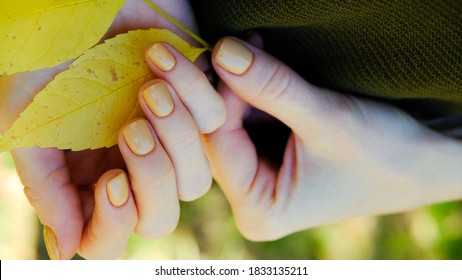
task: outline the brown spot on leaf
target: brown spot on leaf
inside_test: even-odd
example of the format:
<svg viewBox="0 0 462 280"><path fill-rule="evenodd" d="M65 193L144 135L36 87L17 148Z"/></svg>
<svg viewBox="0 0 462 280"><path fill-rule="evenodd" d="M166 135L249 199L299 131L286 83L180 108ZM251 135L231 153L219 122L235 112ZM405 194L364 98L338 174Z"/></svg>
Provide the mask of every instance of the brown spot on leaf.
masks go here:
<svg viewBox="0 0 462 280"><path fill-rule="evenodd" d="M86 70L87 73L91 74L96 78L98 78L95 71L94 70L89 68L89 69Z"/></svg>
<svg viewBox="0 0 462 280"><path fill-rule="evenodd" d="M113 68L111 68L111 72L112 82L115 82L119 80L116 70Z"/></svg>

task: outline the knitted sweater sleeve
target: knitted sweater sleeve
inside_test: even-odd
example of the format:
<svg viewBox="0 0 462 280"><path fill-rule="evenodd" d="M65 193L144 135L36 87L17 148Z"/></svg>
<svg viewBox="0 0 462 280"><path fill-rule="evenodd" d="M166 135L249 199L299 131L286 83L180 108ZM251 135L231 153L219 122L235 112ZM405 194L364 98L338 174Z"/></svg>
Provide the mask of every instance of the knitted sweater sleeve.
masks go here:
<svg viewBox="0 0 462 280"><path fill-rule="evenodd" d="M462 1L454 0L393 0L389 1L371 0L345 1L317 0L290 0L286 1L272 0L191 0L202 34L212 43L224 35L242 35L252 30L263 34L266 50L285 62L312 83L346 93L382 100L402 107L420 118L462 114Z"/></svg>

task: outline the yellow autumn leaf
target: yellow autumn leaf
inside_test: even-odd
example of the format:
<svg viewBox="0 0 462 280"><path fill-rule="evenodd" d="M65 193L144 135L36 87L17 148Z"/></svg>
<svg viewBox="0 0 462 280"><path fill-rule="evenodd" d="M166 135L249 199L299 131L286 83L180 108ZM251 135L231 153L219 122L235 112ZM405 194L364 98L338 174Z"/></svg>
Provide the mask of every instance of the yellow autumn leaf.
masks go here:
<svg viewBox="0 0 462 280"><path fill-rule="evenodd" d="M0 0L0 75L28 71L55 66L66 61L77 57L97 43L105 34L125 0L42 0L38 1L22 0L16 0L10 1Z"/></svg>
<svg viewBox="0 0 462 280"><path fill-rule="evenodd" d="M191 46L176 35L167 30L156 29L144 30L131 31L108 40L85 53L70 65L69 69L61 73L43 90L37 94L33 101L13 124L4 136L0 138L0 151L37 146L42 147L56 147L60 149L70 149L74 151L107 147L117 144L118 132L129 119L142 116L137 99L139 88L147 81L154 77L145 60L145 51L147 47L158 41L168 42L193 62L207 48L195 48Z"/></svg>

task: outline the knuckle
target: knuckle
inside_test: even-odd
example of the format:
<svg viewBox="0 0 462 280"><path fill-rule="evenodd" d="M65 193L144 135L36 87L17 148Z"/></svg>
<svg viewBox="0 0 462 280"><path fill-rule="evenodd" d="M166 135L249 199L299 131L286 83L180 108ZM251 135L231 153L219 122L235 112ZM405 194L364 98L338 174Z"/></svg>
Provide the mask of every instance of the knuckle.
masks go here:
<svg viewBox="0 0 462 280"><path fill-rule="evenodd" d="M267 74L267 78L260 90L256 93L255 98L265 101L270 102L279 99L284 98L288 92L291 86L292 80L292 74L289 68L285 67L285 65L278 63L272 70L268 76Z"/></svg>
<svg viewBox="0 0 462 280"><path fill-rule="evenodd" d="M37 209L37 205L39 205L41 200L39 196L36 195L33 189L25 185L23 191L27 198L31 206L35 209Z"/></svg>
<svg viewBox="0 0 462 280"><path fill-rule="evenodd" d="M144 176L138 176L130 175L131 188L135 196L154 198L158 196L160 190L167 188L174 188L176 185L175 173L173 167L169 161L168 163L165 159L165 162L157 162L156 169L147 176L148 173L140 174Z"/></svg>
<svg viewBox="0 0 462 280"><path fill-rule="evenodd" d="M168 143L165 144L166 147L179 152L183 152L187 153L191 148L193 146L198 142L199 138L198 134L197 127L193 126L184 126L176 131L171 133L168 138Z"/></svg>
<svg viewBox="0 0 462 280"><path fill-rule="evenodd" d="M204 121L198 122L199 129L202 134L209 134L213 132L219 128L225 123L226 119L226 110L224 106L224 104L222 107L218 107L208 111L209 112L204 112L201 118Z"/></svg>
<svg viewBox="0 0 462 280"><path fill-rule="evenodd" d="M123 218L113 219L112 219L110 224L106 224L107 228L110 229L110 232L117 233L119 233L126 236L128 230L128 232L133 232L138 222L138 216L136 210L133 211L130 211L130 213L123 216Z"/></svg>
<svg viewBox="0 0 462 280"><path fill-rule="evenodd" d="M201 133L211 133L224 123L226 115L226 110L224 102L222 99L209 83L203 83L207 81L205 75L201 72L198 74L191 74L194 76L191 81L187 86L178 89L178 94L196 122Z"/></svg>
<svg viewBox="0 0 462 280"><path fill-rule="evenodd" d="M179 210L179 206L175 206L170 209L161 215L159 215L157 219L148 219L140 220L138 224L136 225L135 230L136 233L141 236L148 239L153 239L162 237L171 234L176 228L178 224L180 214Z"/></svg>
<svg viewBox="0 0 462 280"><path fill-rule="evenodd" d="M191 99L189 98L196 99L197 92L202 92L203 90L203 85L204 85L203 81L208 81L207 77L206 76L203 72L197 71L193 71L189 74L188 72L187 81L182 81L177 84L185 86L180 87L178 93L181 98L187 100Z"/></svg>

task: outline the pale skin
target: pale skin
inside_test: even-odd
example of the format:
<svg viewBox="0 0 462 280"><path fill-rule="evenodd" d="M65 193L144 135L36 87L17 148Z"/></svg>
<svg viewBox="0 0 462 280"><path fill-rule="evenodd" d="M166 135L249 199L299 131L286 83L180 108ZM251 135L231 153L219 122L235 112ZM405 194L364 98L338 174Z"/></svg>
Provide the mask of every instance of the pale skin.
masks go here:
<svg viewBox="0 0 462 280"><path fill-rule="evenodd" d="M389 106L345 95L311 85L282 63L259 48L262 43L258 36L252 36L250 43L227 37L216 44L212 57L212 65L221 80L217 89L212 87L199 67L190 62L170 46L164 45L175 62L173 67L152 60L147 49L147 60L158 79L143 86L139 99L151 137L157 145L136 151L127 142L122 131L119 137L119 150L127 167L130 189L127 200L120 206L114 206L108 199L107 183L125 171L114 169L114 162L121 160L116 150L76 153L66 153L51 149L18 150L14 152L15 161L29 199L36 209L43 224L51 228L57 237L60 259L70 258L77 250L85 258L114 258L123 253L128 238L133 231L147 237L157 237L173 232L178 220L178 199L192 200L206 194L213 176L222 188L231 206L236 223L243 235L252 240L273 240L298 231L355 217L398 212L429 204L462 198L462 142L429 130L402 111ZM258 157L254 146L242 126L243 117L249 106L260 109L284 123L293 130L285 151L283 165L277 169ZM146 102L142 92L160 82L165 85L175 106L168 116L158 117ZM84 159L96 165L83 164L85 170L78 166ZM101 166L101 170L91 173L95 166ZM89 185L97 181L94 191ZM194 166L194 172L187 172Z"/></svg>
<svg viewBox="0 0 462 280"><path fill-rule="evenodd" d="M224 122L226 113L223 101L208 83L207 77L185 58L177 54L177 63L185 66L173 69L168 73L169 81L178 83L178 79L189 85L199 80L206 88L169 88L175 107L168 117L158 118L149 109L140 94L140 103L146 114L147 125L156 144L155 149L140 155L132 151L121 133L118 147L92 151L74 152L35 148L29 149L17 149L12 152L19 176L25 187L24 191L46 229L45 239L50 257L56 259L69 259L77 252L87 259L109 259L119 257L124 251L129 236L134 232L146 238L155 238L168 234L175 229L179 216L179 199L189 201L199 198L208 191L212 182L211 169L202 149L200 134L213 131ZM20 74L0 80L2 92L15 94L2 94L0 103L2 115L1 134L5 131L32 99L64 66L53 69ZM108 33L112 35L134 29L153 27L168 28L192 43L191 39L140 1L128 0ZM160 7L194 31L195 23L187 1L178 0L174 1L153 1ZM119 191L111 193L126 194L125 199L116 198L115 205L110 201L109 182L115 178L119 185L127 180L119 176L126 168L128 172L128 192ZM200 69L206 70L207 64L203 58L196 63ZM153 71L159 74L159 80L168 75L153 66ZM197 75L183 75L191 67ZM136 121L131 119L127 126ZM155 127L160 133L154 132Z"/></svg>
<svg viewBox="0 0 462 280"><path fill-rule="evenodd" d="M232 112L223 126L213 133L205 137L205 147L211 163L213 173L231 205L236 222L243 235L252 240L273 240L294 232L355 217L398 212L429 204L462 198L462 142L431 131L400 110L383 104L363 100L311 85L282 63L255 46L241 41L242 46L253 54L251 63L243 74L237 75L226 70L220 64L219 57L221 40L214 49L213 67L222 80L218 90L224 98L228 112ZM276 169L257 157L255 148L242 127L242 120L245 109L249 104L275 117L291 128L292 132L285 151L282 168Z"/></svg>

